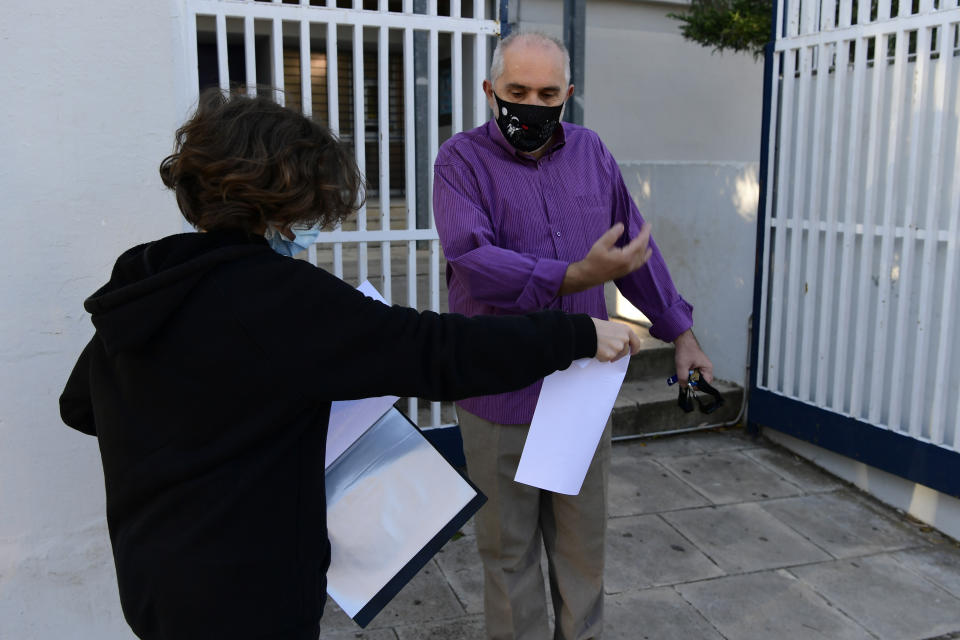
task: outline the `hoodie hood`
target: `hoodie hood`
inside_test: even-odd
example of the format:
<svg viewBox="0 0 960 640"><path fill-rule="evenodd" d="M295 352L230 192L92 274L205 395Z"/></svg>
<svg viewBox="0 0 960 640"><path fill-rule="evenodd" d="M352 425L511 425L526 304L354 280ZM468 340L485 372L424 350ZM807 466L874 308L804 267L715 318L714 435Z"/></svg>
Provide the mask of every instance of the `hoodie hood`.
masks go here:
<svg viewBox="0 0 960 640"><path fill-rule="evenodd" d="M256 254L272 253L263 236L236 231L213 231L213 232L180 234L131 248L116 260L109 282L84 301L84 308L88 311L108 353L112 354L144 344L176 313L183 301L206 275L221 263Z"/></svg>

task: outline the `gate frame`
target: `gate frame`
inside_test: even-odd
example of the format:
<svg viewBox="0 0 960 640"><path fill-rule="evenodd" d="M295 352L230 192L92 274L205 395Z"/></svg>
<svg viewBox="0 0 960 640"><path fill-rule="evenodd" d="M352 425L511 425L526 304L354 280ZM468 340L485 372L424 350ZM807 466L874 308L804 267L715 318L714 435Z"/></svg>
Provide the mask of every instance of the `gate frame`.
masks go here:
<svg viewBox="0 0 960 640"><path fill-rule="evenodd" d="M767 201L773 197L772 164L777 158L771 156L771 140L777 133L774 126L773 99L777 78L773 77L775 65L775 56L785 55L775 50L777 39L786 22L787 10L782 18L777 13L779 2L773 1L770 40L764 48L764 71L759 186L753 306L754 329L751 333L749 387L747 427L749 433L758 434L762 427L767 427L960 499L960 475L954 471L960 463L960 453L915 438L758 387L759 362L762 314L761 304L764 281L765 234L768 211ZM792 0L783 0L784 10Z"/></svg>

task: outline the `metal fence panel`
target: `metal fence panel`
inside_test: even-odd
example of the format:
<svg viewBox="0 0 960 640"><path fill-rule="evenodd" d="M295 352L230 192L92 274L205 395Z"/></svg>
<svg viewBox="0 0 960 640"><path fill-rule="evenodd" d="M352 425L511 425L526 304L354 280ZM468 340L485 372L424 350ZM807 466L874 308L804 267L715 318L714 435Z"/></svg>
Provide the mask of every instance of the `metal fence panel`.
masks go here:
<svg viewBox="0 0 960 640"><path fill-rule="evenodd" d="M875 4L856 0L778 2L779 25L774 50L774 81L768 176L759 303L757 388L950 450L960 451L960 387L950 365L960 360L960 342L953 319L960 314L958 239L960 220L960 13L956 0L881 0Z"/></svg>
<svg viewBox="0 0 960 640"><path fill-rule="evenodd" d="M353 0L351 7L338 6L337 0L288 2L257 0L186 0L188 28L185 80L188 84L187 97L195 101L206 74L216 74L215 87L254 95L266 91L279 103L322 120L334 133L353 146L356 161L368 177L368 198L355 217L322 234L305 258L353 284L369 278L388 301L440 312L445 305L445 285L441 280L442 254L429 201L417 202L416 108L427 113L427 154L431 162L443 140L467 127L480 126L487 118L486 99L479 84L487 71L488 39L498 34L498 23L485 17L485 1L451 0L442 16L436 0L426 0L423 11L416 11L414 0ZM408 399L408 415L425 427L453 421L449 407L430 402L428 415L419 413L417 398ZM418 54L427 57L427 104L416 104L414 59ZM216 47L214 67L198 73L202 47ZM426 34L426 50L416 51L414 33ZM428 224L418 226L417 206L426 208ZM440 81L445 83L441 109ZM379 251L368 251L369 244L379 245ZM425 177L432 189L432 171Z"/></svg>

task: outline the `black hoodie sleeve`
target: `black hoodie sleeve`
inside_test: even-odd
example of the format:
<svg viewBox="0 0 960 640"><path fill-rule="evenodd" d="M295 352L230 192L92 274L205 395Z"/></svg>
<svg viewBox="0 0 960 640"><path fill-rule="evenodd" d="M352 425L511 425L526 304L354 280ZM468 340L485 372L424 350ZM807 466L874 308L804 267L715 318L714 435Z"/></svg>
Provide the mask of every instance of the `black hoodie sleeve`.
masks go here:
<svg viewBox="0 0 960 640"><path fill-rule="evenodd" d="M251 272L248 277L270 281L254 287L259 291L270 290L267 298L224 291L229 305L239 305L236 316L267 353L276 354L288 374L306 383L309 394L332 401L384 395L421 397L432 400L453 400L520 389L553 372L568 367L574 359L595 356L597 346L595 326L589 316L548 310L524 315L467 317L456 314L440 314L378 303L333 276L302 261L275 260ZM282 343L295 346L289 352L281 347ZM223 280L228 290L233 280ZM286 358L296 351L297 358Z"/></svg>
<svg viewBox="0 0 960 640"><path fill-rule="evenodd" d="M98 337L94 336L81 353L69 377L63 392L59 400L61 417L64 423L73 428L86 434L97 436L90 393L89 371L90 365L90 353Z"/></svg>

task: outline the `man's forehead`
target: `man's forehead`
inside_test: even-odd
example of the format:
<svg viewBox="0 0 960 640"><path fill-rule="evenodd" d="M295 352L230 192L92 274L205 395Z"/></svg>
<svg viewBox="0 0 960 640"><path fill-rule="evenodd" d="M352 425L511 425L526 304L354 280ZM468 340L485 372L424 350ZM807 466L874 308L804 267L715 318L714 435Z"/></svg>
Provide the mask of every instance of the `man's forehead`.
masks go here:
<svg viewBox="0 0 960 640"><path fill-rule="evenodd" d="M550 86L563 87L565 75L564 70L564 58L561 51L551 43L519 41L514 43L503 52L503 59L504 63L502 79L507 86L517 85L529 89L540 89Z"/></svg>

